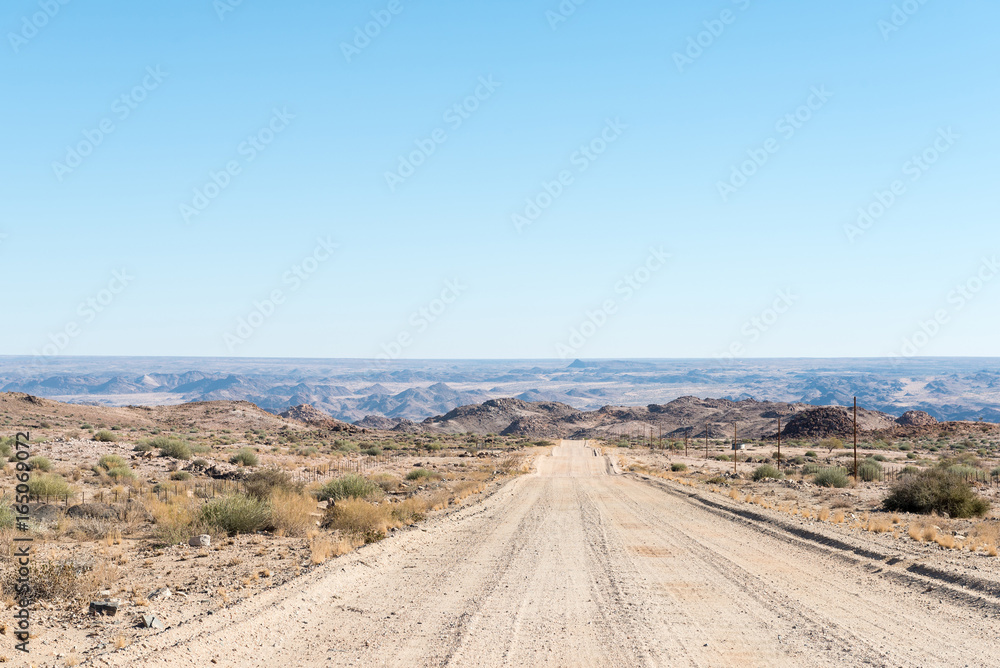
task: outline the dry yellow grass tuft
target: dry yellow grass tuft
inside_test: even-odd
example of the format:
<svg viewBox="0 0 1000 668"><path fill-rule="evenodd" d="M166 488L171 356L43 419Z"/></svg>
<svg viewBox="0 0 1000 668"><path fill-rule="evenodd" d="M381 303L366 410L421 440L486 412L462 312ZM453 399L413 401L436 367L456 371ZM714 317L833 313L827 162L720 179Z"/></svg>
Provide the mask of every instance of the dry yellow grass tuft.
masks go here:
<svg viewBox="0 0 1000 668"><path fill-rule="evenodd" d="M271 495L271 519L275 529L283 535L295 537L306 535L310 528L315 528L317 519L317 503L314 497L288 490L276 489Z"/></svg>
<svg viewBox="0 0 1000 668"><path fill-rule="evenodd" d="M933 526L925 526L922 531L922 536L924 541L932 542L936 542L938 537L938 532L937 527Z"/></svg>
<svg viewBox="0 0 1000 668"><path fill-rule="evenodd" d="M910 538L918 542L923 542L923 529L916 524L911 524L908 529L908 534Z"/></svg>
<svg viewBox="0 0 1000 668"><path fill-rule="evenodd" d="M936 536L935 541L937 544L948 549L952 549L956 548L957 543L953 535L949 534L941 534Z"/></svg>
<svg viewBox="0 0 1000 668"><path fill-rule="evenodd" d="M829 520L831 513L830 508L824 507L818 512L818 520L825 522Z"/></svg>
<svg viewBox="0 0 1000 668"><path fill-rule="evenodd" d="M865 528L868 532L881 533L889 532L893 527L891 520L884 518L870 518L867 522Z"/></svg>
<svg viewBox="0 0 1000 668"><path fill-rule="evenodd" d="M831 521L836 524L842 524L845 520L845 512L841 509L837 509L833 514Z"/></svg>
<svg viewBox="0 0 1000 668"><path fill-rule="evenodd" d="M128 641L124 635L117 635L114 640L114 646L118 649L122 649L128 645Z"/></svg>

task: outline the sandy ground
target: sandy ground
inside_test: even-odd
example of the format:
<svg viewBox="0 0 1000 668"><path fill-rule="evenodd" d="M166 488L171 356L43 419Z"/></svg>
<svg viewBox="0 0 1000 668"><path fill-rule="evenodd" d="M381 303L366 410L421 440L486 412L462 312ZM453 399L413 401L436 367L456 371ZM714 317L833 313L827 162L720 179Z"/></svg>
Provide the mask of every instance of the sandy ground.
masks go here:
<svg viewBox="0 0 1000 668"><path fill-rule="evenodd" d="M564 441L530 473L507 482L482 501L331 562L301 578L203 618L168 629L140 643L90 661L94 665L133 666L473 666L1000 666L994 635L1000 600L990 593L964 591L957 585L932 583L878 558L739 517L720 500L715 508L666 483L618 474L612 462L579 442Z"/></svg>

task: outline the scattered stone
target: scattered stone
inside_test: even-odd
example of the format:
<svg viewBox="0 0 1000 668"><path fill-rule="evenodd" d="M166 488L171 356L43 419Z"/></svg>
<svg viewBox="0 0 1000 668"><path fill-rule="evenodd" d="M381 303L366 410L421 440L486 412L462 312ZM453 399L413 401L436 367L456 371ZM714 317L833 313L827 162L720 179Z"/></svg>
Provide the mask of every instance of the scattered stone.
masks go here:
<svg viewBox="0 0 1000 668"><path fill-rule="evenodd" d="M144 628L162 629L166 628L164 624L155 614L147 614L142 616L142 624Z"/></svg>
<svg viewBox="0 0 1000 668"><path fill-rule="evenodd" d="M926 412L916 410L912 410L906 412L895 421L902 426L914 426L918 427L927 426L938 424L938 420Z"/></svg>
<svg viewBox="0 0 1000 668"><path fill-rule="evenodd" d="M117 599L108 599L104 600L92 601L89 605L89 612L94 615L101 615L109 617L114 617L117 613L121 605L121 601Z"/></svg>
<svg viewBox="0 0 1000 668"><path fill-rule="evenodd" d="M67 516L74 518L113 519L118 520L118 514L115 508L108 504L107 503L85 503L72 506L66 511Z"/></svg>
<svg viewBox="0 0 1000 668"><path fill-rule="evenodd" d="M209 547L211 543L211 537L205 533L201 535L194 536L189 539L189 546L194 547Z"/></svg>
<svg viewBox="0 0 1000 668"><path fill-rule="evenodd" d="M169 598L172 594L168 587L164 587L154 591L148 596L148 600L153 601L165 600L165 599Z"/></svg>

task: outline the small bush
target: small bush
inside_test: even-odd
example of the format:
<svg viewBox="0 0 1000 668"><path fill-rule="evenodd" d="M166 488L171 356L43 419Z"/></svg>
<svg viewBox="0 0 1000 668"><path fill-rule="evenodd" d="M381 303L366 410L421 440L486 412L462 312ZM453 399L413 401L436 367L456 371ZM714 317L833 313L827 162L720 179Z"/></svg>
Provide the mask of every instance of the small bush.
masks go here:
<svg viewBox="0 0 1000 668"><path fill-rule="evenodd" d="M210 463L206 460L201 458L193 459L192 465L202 468L206 468L210 467Z"/></svg>
<svg viewBox="0 0 1000 668"><path fill-rule="evenodd" d="M682 463L673 463L671 466L671 471L676 472L682 472L688 469L687 465Z"/></svg>
<svg viewBox="0 0 1000 668"><path fill-rule="evenodd" d="M295 483L289 473L276 469L264 469L252 473L244 479L244 487L245 493L263 501L269 499L276 490L287 492L296 492L301 491L301 485Z"/></svg>
<svg viewBox="0 0 1000 668"><path fill-rule="evenodd" d="M819 486L826 487L843 488L849 486L850 482L847 473L844 469L837 467L824 468L815 473L814 478L814 483Z"/></svg>
<svg viewBox="0 0 1000 668"><path fill-rule="evenodd" d="M428 503L423 499L415 497L410 497L398 503L391 504L391 516L403 524L411 524L420 521L424 518L428 508Z"/></svg>
<svg viewBox="0 0 1000 668"><path fill-rule="evenodd" d="M729 455L721 454L714 457L715 461L724 461L726 462L731 461L731 457Z"/></svg>
<svg viewBox="0 0 1000 668"><path fill-rule="evenodd" d="M752 475L752 480L756 482L767 479L780 479L784 476L777 468L769 464L765 464L756 468Z"/></svg>
<svg viewBox="0 0 1000 668"><path fill-rule="evenodd" d="M401 480L393 475L388 473L379 473L372 476L371 480L381 488L386 493L399 491Z"/></svg>
<svg viewBox="0 0 1000 668"><path fill-rule="evenodd" d="M121 467L113 467L107 470L106 474L111 478L117 481L135 480L136 476L135 473L127 466Z"/></svg>
<svg viewBox="0 0 1000 668"><path fill-rule="evenodd" d="M345 500L327 509L324 519L324 526L363 539L366 544L378 541L384 538L388 529L399 525L399 521L392 516L392 509L390 505L376 505L364 500L354 498Z"/></svg>
<svg viewBox="0 0 1000 668"><path fill-rule="evenodd" d="M176 471L170 474L170 479L176 481L186 481L192 479L193 475L189 472L185 471Z"/></svg>
<svg viewBox="0 0 1000 668"><path fill-rule="evenodd" d="M104 455L99 458L97 465L100 468L107 470L114 468L121 468L123 467L128 468L128 464L125 459L117 455Z"/></svg>
<svg viewBox="0 0 1000 668"><path fill-rule="evenodd" d="M957 474L941 469L934 469L921 472L915 475L908 475L895 485L884 502L884 507L890 511L928 514L933 512L944 513L953 518L981 517L990 509L990 502L975 493L970 484Z"/></svg>
<svg viewBox="0 0 1000 668"><path fill-rule="evenodd" d="M407 473L406 480L411 481L418 481L424 479L438 479L442 476L434 472L423 468L416 468Z"/></svg>
<svg viewBox="0 0 1000 668"><path fill-rule="evenodd" d="M363 450L362 449L362 453L369 456L381 456L383 452L380 448L376 447L367 448Z"/></svg>
<svg viewBox="0 0 1000 668"><path fill-rule="evenodd" d="M235 494L207 501L201 508L200 519L205 525L225 532L231 535L256 532L269 526L271 518L272 510L269 503L244 494Z"/></svg>
<svg viewBox="0 0 1000 668"><path fill-rule="evenodd" d="M808 458L817 458L818 454L814 451L810 450L806 452L804 456Z"/></svg>
<svg viewBox="0 0 1000 668"><path fill-rule="evenodd" d="M377 498L382 495L382 489L373 482L359 475L349 474L331 481L322 486L315 494L319 501L331 501L336 502L347 499L362 499Z"/></svg>
<svg viewBox="0 0 1000 668"><path fill-rule="evenodd" d="M883 473L883 468L881 464L873 459L862 461L858 466L858 476L861 481L868 482L874 482L881 481Z"/></svg>
<svg viewBox="0 0 1000 668"><path fill-rule="evenodd" d="M876 461L879 462L886 462L888 458L884 455L880 454L876 454L871 457L871 459Z"/></svg>
<svg viewBox="0 0 1000 668"><path fill-rule="evenodd" d="M289 489L275 487L270 499L271 515L271 524L276 531L288 536L297 537L306 535L309 530L315 528L316 519L313 515L317 510L317 501L313 496Z"/></svg>
<svg viewBox="0 0 1000 668"><path fill-rule="evenodd" d="M47 472L51 471L52 463L48 458L41 456L36 456L28 459L27 463L29 470L33 471L38 470L38 471Z"/></svg>
<svg viewBox="0 0 1000 668"><path fill-rule="evenodd" d="M800 466L806 463L806 457L799 455L789 459L789 463Z"/></svg>
<svg viewBox="0 0 1000 668"><path fill-rule="evenodd" d="M155 448L154 447L144 442L140 442L134 446L133 450L134 452L143 453L151 451Z"/></svg>
<svg viewBox="0 0 1000 668"><path fill-rule="evenodd" d="M16 523L16 517L11 508L5 503L0 503L0 531L14 527Z"/></svg>
<svg viewBox="0 0 1000 668"><path fill-rule="evenodd" d="M356 444L352 442L342 441L335 441L337 451L348 453L353 453L360 452L360 447Z"/></svg>
<svg viewBox="0 0 1000 668"><path fill-rule="evenodd" d="M93 435L92 440L100 442L117 442L117 436L112 432L108 430L100 430Z"/></svg>
<svg viewBox="0 0 1000 668"><path fill-rule="evenodd" d="M55 474L41 473L30 475L28 484L29 494L35 497L64 497L69 494L73 493L73 489L63 477Z"/></svg>
<svg viewBox="0 0 1000 668"><path fill-rule="evenodd" d="M248 448L242 448L230 458L230 463L245 466L257 466L259 463L259 458L255 452Z"/></svg>

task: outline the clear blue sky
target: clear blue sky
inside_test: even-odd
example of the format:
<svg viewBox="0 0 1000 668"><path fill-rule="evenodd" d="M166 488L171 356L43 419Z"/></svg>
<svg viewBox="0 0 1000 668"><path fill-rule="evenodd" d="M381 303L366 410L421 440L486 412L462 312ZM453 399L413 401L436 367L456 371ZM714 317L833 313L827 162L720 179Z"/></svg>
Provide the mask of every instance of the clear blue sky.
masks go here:
<svg viewBox="0 0 1000 668"><path fill-rule="evenodd" d="M999 6L985 1L913 0L893 18L893 1L585 2L563 18L558 0L395 2L143 2L10 0L0 15L3 140L0 258L4 271L2 353L347 357L487 357L713 357L736 346L737 357L878 356L900 351L929 355L997 355L1000 284L983 260L997 252L1000 77ZM860 236L844 231L898 179L896 200ZM753 153L768 160L723 197L719 187ZM387 180L399 158L434 143L410 177ZM210 172L227 185L195 216L196 191L211 183ZM547 206L530 224L516 226L511 216L531 214L528 198ZM281 304L250 314L277 289ZM925 169L908 162L925 151L936 161ZM589 317L601 324L572 336ZM952 291L972 280L967 299ZM781 120L799 112L798 128ZM577 151L593 141L592 159ZM330 255L319 238L338 244ZM220 177L229 162L239 173Z"/></svg>

